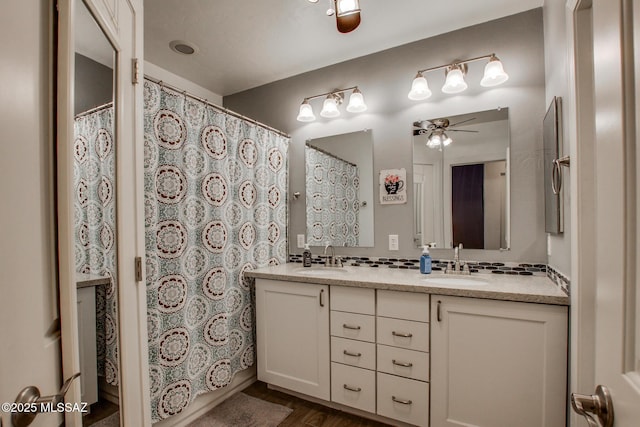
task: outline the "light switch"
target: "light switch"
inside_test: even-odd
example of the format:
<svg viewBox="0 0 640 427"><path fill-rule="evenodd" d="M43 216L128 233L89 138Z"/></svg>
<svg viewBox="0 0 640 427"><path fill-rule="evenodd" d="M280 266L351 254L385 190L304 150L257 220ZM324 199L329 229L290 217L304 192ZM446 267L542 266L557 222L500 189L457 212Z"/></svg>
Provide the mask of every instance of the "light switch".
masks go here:
<svg viewBox="0 0 640 427"><path fill-rule="evenodd" d="M305 235L303 234L298 234L297 237L297 247L300 248L304 248L305 242Z"/></svg>
<svg viewBox="0 0 640 427"><path fill-rule="evenodd" d="M389 250L395 251L399 250L399 239L398 235L389 235Z"/></svg>

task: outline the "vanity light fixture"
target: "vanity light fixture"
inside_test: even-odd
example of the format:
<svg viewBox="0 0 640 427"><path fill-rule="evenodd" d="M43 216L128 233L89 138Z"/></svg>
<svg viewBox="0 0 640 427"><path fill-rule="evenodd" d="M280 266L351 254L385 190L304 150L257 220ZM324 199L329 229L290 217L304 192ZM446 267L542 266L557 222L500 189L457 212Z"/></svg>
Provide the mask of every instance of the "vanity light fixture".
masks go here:
<svg viewBox="0 0 640 427"><path fill-rule="evenodd" d="M484 75L479 85L485 87L491 87L499 85L507 81L509 77L505 71L501 62L494 53L481 56L448 64L430 68L418 71L416 76L413 81L411 89L408 95L409 99L418 101L428 99L432 94L424 74L431 71L444 69L446 78L442 90L444 93L451 94L459 93L469 88L464 76L467 72L467 64L471 62L487 59L489 60L484 69Z"/></svg>
<svg viewBox="0 0 640 427"><path fill-rule="evenodd" d="M296 120L303 122L309 122L314 121L316 117L309 101L318 98L325 97L320 115L326 118L334 118L340 116L340 111L338 106L342 104L344 100L344 93L352 90L346 110L352 113L366 112L367 108L362 93L356 86L345 89L339 89L329 92L305 98L300 106L299 113Z"/></svg>
<svg viewBox="0 0 640 427"><path fill-rule="evenodd" d="M338 31L342 33L347 33L356 29L359 25L361 21L360 13L361 11L359 0L329 0L330 5L326 12L327 16L336 16L336 22ZM319 0L307 0L312 3L317 3Z"/></svg>

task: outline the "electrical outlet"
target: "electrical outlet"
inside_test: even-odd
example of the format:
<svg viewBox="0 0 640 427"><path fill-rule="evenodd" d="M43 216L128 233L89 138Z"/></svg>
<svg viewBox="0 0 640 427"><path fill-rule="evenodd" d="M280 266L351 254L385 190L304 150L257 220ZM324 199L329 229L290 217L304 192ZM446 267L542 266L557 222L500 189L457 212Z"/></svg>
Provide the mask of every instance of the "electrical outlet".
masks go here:
<svg viewBox="0 0 640 427"><path fill-rule="evenodd" d="M305 242L305 235L303 234L298 234L297 237L297 247L300 248L304 248Z"/></svg>
<svg viewBox="0 0 640 427"><path fill-rule="evenodd" d="M399 239L398 235L389 235L389 250L395 251L399 250Z"/></svg>

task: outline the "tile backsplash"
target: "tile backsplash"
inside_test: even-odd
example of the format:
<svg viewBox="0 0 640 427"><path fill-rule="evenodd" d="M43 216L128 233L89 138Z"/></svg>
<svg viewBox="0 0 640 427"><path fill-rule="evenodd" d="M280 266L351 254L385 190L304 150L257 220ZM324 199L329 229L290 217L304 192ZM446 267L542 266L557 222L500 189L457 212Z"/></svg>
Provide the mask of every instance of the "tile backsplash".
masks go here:
<svg viewBox="0 0 640 427"><path fill-rule="evenodd" d="M485 274L499 274L525 276L547 276L562 290L568 295L570 291L570 280L565 276L546 264L530 263L506 262L489 262L471 261L465 260L464 262L468 264L472 273ZM419 258L362 257L360 256L342 256L344 266L350 266L376 268L387 268L419 270ZM445 271L448 262L452 262L452 260L440 259L432 259L432 271ZM289 262L298 263L302 263L302 255L298 254L289 254ZM324 264L324 259L318 255L312 255L312 264Z"/></svg>

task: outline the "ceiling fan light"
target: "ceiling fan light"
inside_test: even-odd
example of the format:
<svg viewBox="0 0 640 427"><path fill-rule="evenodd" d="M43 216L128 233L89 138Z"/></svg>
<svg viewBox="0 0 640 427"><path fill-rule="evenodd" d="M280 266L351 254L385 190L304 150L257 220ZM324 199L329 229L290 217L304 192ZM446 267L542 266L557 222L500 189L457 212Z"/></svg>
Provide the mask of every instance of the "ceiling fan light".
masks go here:
<svg viewBox="0 0 640 427"><path fill-rule="evenodd" d="M348 105L346 109L349 112L354 113L358 113L366 111L367 107L364 101L363 96L361 92L358 88L355 88L350 96Z"/></svg>
<svg viewBox="0 0 640 427"><path fill-rule="evenodd" d="M427 145L429 148L435 148L440 147L441 143L442 145L442 140L440 135L435 133L431 135L430 136L428 140Z"/></svg>
<svg viewBox="0 0 640 427"><path fill-rule="evenodd" d="M327 118L334 118L340 116L340 111L338 110L338 106L335 98L332 94L328 95L323 104L323 107L320 113L321 116Z"/></svg>
<svg viewBox="0 0 640 427"><path fill-rule="evenodd" d="M445 83L442 88L442 92L449 94L454 94L459 93L467 89L468 86L464 79L464 75L460 66L458 65L452 65L446 72L446 78Z"/></svg>
<svg viewBox="0 0 640 427"><path fill-rule="evenodd" d="M351 14L358 13L361 11L359 3L359 0L337 0L336 2L337 16L340 17L346 16Z"/></svg>
<svg viewBox="0 0 640 427"><path fill-rule="evenodd" d="M445 133L443 133L442 145L446 147L447 146L448 146L453 142L451 138Z"/></svg>
<svg viewBox="0 0 640 427"><path fill-rule="evenodd" d="M300 106L299 113L297 117L297 120L301 122L309 122L313 121L317 118L316 117L313 112L312 108L307 99L306 101L306 98Z"/></svg>
<svg viewBox="0 0 640 427"><path fill-rule="evenodd" d="M507 73L504 71L503 66L501 62L496 56L492 56L489 61L486 65L484 71L484 75L480 83L484 87L490 87L497 86L507 81L509 77Z"/></svg>
<svg viewBox="0 0 640 427"><path fill-rule="evenodd" d="M418 73L412 82L412 86L410 91L407 97L411 100L417 101L424 100L430 97L433 94L429 88L426 78L420 73Z"/></svg>

